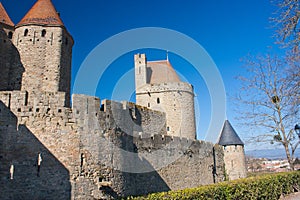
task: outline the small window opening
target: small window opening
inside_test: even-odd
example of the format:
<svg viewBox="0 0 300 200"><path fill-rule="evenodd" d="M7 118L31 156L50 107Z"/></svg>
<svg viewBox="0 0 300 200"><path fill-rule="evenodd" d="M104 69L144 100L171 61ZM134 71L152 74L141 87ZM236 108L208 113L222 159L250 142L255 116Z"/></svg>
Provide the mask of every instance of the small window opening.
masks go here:
<svg viewBox="0 0 300 200"><path fill-rule="evenodd" d="M150 107L150 103L148 103L148 107Z"/></svg>
<svg viewBox="0 0 300 200"><path fill-rule="evenodd" d="M86 160L84 152L83 154L82 152L80 158L81 160L80 165L81 171L83 171L83 167L84 167Z"/></svg>
<svg viewBox="0 0 300 200"><path fill-rule="evenodd" d="M41 153L38 153L37 166L37 175L39 178L40 174L40 168L42 161L42 157Z"/></svg>
<svg viewBox="0 0 300 200"><path fill-rule="evenodd" d="M28 95L29 95L27 91L26 90L25 97L25 106L29 105L28 104Z"/></svg>
<svg viewBox="0 0 300 200"><path fill-rule="evenodd" d="M25 29L24 34L24 36L28 36L28 29Z"/></svg>
<svg viewBox="0 0 300 200"><path fill-rule="evenodd" d="M157 98L157 104L160 104L160 100L161 99Z"/></svg>
<svg viewBox="0 0 300 200"><path fill-rule="evenodd" d="M13 35L14 34L10 31L8 34L8 38L11 39L12 39Z"/></svg>
<svg viewBox="0 0 300 200"><path fill-rule="evenodd" d="M226 146L224 146L224 150L226 150Z"/></svg>
<svg viewBox="0 0 300 200"><path fill-rule="evenodd" d="M41 37L45 37L46 35L46 30L44 28L41 33Z"/></svg>
<svg viewBox="0 0 300 200"><path fill-rule="evenodd" d="M17 108L19 109L16 111L21 112L21 108Z"/></svg>
<svg viewBox="0 0 300 200"><path fill-rule="evenodd" d="M49 108L47 108L47 113L49 113L51 109Z"/></svg>
<svg viewBox="0 0 300 200"><path fill-rule="evenodd" d="M60 109L58 109L58 113L61 113L63 111Z"/></svg>
<svg viewBox="0 0 300 200"><path fill-rule="evenodd" d="M11 165L10 168L10 179L13 180L14 174L14 165Z"/></svg>
<svg viewBox="0 0 300 200"><path fill-rule="evenodd" d="M65 43L67 46L68 44L68 38L66 38Z"/></svg>
<svg viewBox="0 0 300 200"><path fill-rule="evenodd" d="M38 108L36 108L36 112L39 112L41 110Z"/></svg>
<svg viewBox="0 0 300 200"><path fill-rule="evenodd" d="M167 127L167 131L170 131L170 127Z"/></svg>

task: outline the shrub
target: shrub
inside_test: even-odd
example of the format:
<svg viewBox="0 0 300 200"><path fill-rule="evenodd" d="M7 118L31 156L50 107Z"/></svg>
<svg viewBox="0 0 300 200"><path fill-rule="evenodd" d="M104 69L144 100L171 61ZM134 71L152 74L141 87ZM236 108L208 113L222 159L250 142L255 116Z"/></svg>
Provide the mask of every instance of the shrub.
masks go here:
<svg viewBox="0 0 300 200"><path fill-rule="evenodd" d="M294 192L296 187L297 189L300 184L300 172L294 171L296 172L289 172L259 176L236 180L234 181L224 182L217 184L203 186L196 188L186 189L182 190L165 192L149 194L149 195L137 197L128 197L127 200L159 200L163 199L182 200L199 200L203 199L208 200L243 200L266 199L275 200L279 199L282 194L285 195Z"/></svg>

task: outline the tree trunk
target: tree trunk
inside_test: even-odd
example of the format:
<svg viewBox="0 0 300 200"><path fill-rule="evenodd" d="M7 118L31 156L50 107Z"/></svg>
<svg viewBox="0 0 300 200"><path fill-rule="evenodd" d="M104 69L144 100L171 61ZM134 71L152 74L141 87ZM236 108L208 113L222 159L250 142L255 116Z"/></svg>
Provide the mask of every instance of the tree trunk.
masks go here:
<svg viewBox="0 0 300 200"><path fill-rule="evenodd" d="M294 171L294 162L290 154L288 144L283 144L285 149L286 154L288 162L292 171Z"/></svg>

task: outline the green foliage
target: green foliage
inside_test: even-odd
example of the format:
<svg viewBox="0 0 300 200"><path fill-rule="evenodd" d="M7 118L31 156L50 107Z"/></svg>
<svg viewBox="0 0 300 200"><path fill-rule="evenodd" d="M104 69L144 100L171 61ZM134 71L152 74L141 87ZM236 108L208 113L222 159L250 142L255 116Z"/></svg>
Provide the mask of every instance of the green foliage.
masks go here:
<svg viewBox="0 0 300 200"><path fill-rule="evenodd" d="M160 200L164 199L181 200L224 200L222 199L231 200L245 200L264 199L277 200L283 194L289 194L294 192L294 188L300 186L300 172L294 171L295 172L290 172L251 177L234 181L224 182L218 184L203 186L196 188L165 192L157 193L150 194L146 196L136 197L128 197L127 200Z"/></svg>

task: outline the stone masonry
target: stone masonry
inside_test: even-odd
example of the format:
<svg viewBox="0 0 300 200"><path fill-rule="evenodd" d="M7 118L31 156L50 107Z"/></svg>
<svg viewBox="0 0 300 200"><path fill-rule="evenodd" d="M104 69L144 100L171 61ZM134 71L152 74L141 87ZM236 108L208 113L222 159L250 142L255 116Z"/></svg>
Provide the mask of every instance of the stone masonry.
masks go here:
<svg viewBox="0 0 300 200"><path fill-rule="evenodd" d="M150 104L145 106L127 102L116 102L104 99L101 103L100 98L78 94L72 94L72 105L70 100L71 57L73 41L50 0L38 0L32 8L16 26L10 23L6 12L0 2L0 73L0 182L1 188L0 199L115 199L132 195L139 195L155 192L181 189L219 182L225 180L225 167L223 146L195 139L193 88L188 83L176 82L161 84L154 83L147 86L151 93ZM172 110L182 111L182 115L175 115L180 121L173 120L170 112L152 107L155 103L167 106ZM181 128L176 128L175 123L181 124ZM176 75L173 74L173 80L177 80ZM166 101L172 102L169 106Z"/></svg>

